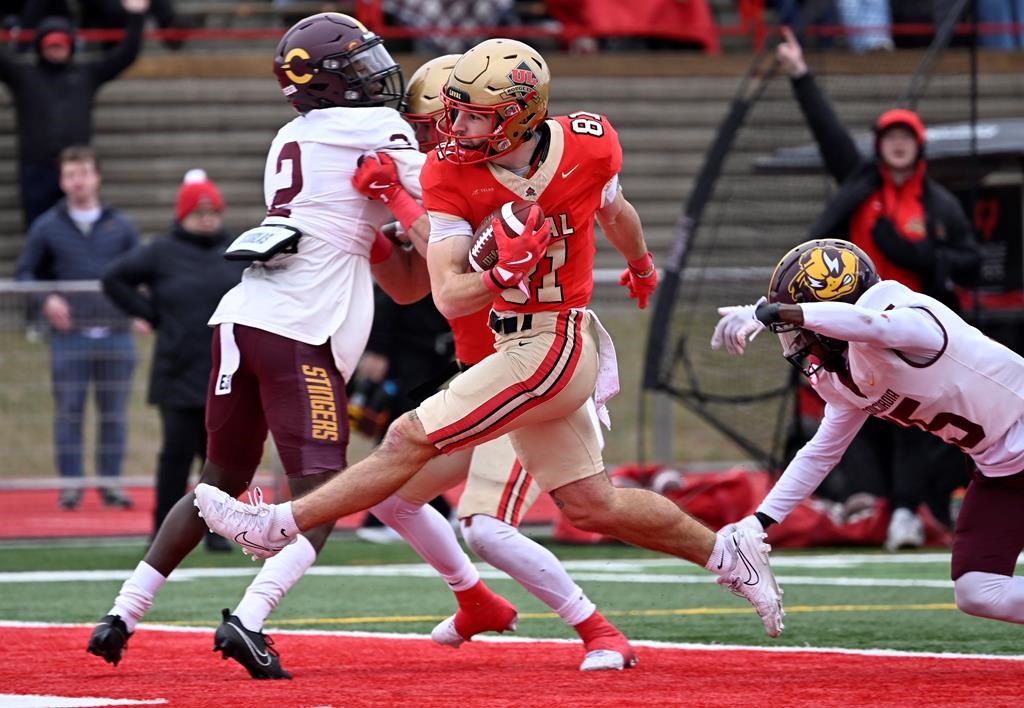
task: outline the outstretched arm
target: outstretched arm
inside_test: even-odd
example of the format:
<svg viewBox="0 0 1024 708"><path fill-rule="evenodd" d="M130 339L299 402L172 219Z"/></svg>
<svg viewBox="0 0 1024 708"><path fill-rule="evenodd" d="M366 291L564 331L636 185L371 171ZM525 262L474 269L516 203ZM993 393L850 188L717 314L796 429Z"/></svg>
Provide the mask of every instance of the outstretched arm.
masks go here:
<svg viewBox="0 0 1024 708"><path fill-rule="evenodd" d="M149 0L122 0L122 4L128 15L123 37L116 46L100 59L89 65L95 86L98 86L113 79L134 63L140 51L142 43L142 35L145 22L145 15L149 7Z"/></svg>
<svg viewBox="0 0 1024 708"><path fill-rule="evenodd" d="M782 27L784 40L777 49L777 57L782 68L790 78L793 91L805 120L814 137L827 170L838 183L850 175L861 161L861 157L854 141L806 65L801 46L789 27Z"/></svg>
<svg viewBox="0 0 1024 708"><path fill-rule="evenodd" d="M816 433L797 453L775 485L756 510L774 522L782 522L797 505L812 494L821 482L840 460L869 415L854 408L840 408L826 403L824 417Z"/></svg>

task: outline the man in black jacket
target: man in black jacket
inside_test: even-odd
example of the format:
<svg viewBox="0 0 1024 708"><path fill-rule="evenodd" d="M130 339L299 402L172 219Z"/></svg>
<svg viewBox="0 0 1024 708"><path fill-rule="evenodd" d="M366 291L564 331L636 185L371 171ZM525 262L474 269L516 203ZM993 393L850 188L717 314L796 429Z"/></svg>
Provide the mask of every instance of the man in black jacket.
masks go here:
<svg viewBox="0 0 1024 708"><path fill-rule="evenodd" d="M102 277L103 289L113 302L128 314L143 319L157 331L147 400L159 408L162 436L157 468L153 536L174 504L185 494L190 471L196 459L202 465L206 456L205 405L211 365L212 333L207 323L223 295L238 283L246 264L222 258L230 239L223 227L224 200L216 186L202 170L190 170L179 189L173 226L167 235L117 258ZM212 534L207 536L207 548L223 547Z"/></svg>
<svg viewBox="0 0 1024 708"><path fill-rule="evenodd" d="M874 159L864 159L806 65L800 45L790 30L783 28L784 41L776 52L782 69L790 76L794 93L828 170L840 187L809 230L808 238L828 237L849 240L865 251L876 265L880 278L898 281L959 311L954 285L971 286L976 279L981 258L968 221L956 197L926 174L924 125L915 112L901 108L886 111L875 121ZM850 492L865 491L888 498L893 511L885 546L890 550L924 544L923 524L915 512L924 501L939 521L949 526L949 492L959 484L966 484L968 467L963 453L918 428L900 428L871 417L840 463L852 471Z"/></svg>
<svg viewBox="0 0 1024 708"><path fill-rule="evenodd" d="M26 230L38 216L56 203L61 197L57 159L62 150L73 145L89 145L93 131L92 113L96 94L101 85L115 78L134 62L140 51L143 27L150 0L121 0L128 17L124 38L116 47L96 61L74 62L75 38L74 28L67 18L56 16L43 19L36 29L34 44L38 56L35 64L21 63L7 53L0 53L0 81L8 85L15 103L17 118L19 173L22 206Z"/></svg>

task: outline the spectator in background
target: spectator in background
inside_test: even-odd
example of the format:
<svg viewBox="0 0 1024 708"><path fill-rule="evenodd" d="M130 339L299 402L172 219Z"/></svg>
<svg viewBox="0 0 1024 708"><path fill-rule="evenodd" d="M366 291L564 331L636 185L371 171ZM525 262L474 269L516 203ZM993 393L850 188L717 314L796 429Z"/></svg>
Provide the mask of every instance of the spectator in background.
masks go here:
<svg viewBox="0 0 1024 708"><path fill-rule="evenodd" d="M979 41L982 47L1008 50L1019 49L1024 49L1024 6L1024 0L977 0L976 5L977 18L979 23L1001 25L980 33Z"/></svg>
<svg viewBox="0 0 1024 708"><path fill-rule="evenodd" d="M889 0L837 0L837 7L841 21L847 31L847 41L851 49L858 53L882 50L888 51L894 48L891 30L892 21Z"/></svg>
<svg viewBox="0 0 1024 708"><path fill-rule="evenodd" d="M51 16L62 16L73 20L77 16L79 26L83 29L125 29L129 20L129 14L121 0L80 0L76 3L72 3L67 0L26 0L21 16L21 29L33 30L43 18ZM161 29L169 29L181 25L180 18L176 18L172 0L151 0L148 11ZM165 44L170 48L175 49L181 46L181 41L165 40ZM108 49L117 43L104 39L102 46Z"/></svg>
<svg viewBox="0 0 1024 708"><path fill-rule="evenodd" d="M820 48L832 47L835 39L831 33L825 34L812 30L808 32L808 28L816 28L820 26L831 27L840 24L838 13L835 0L774 0L773 4L776 11L779 24L794 28L801 41L806 43L805 32L815 39L816 46Z"/></svg>
<svg viewBox="0 0 1024 708"><path fill-rule="evenodd" d="M103 288L111 300L127 313L144 320L157 331L149 388L149 402L159 408L162 436L157 468L153 536L174 504L184 495L193 462L206 460L205 406L211 363L211 331L207 323L224 294L238 283L246 264L224 259L223 252L230 239L223 227L224 202L219 190L202 170L190 170L178 191L174 219L170 234L116 259L103 276ZM221 550L229 548L211 533L206 538L207 548Z"/></svg>
<svg viewBox="0 0 1024 708"><path fill-rule="evenodd" d="M428 35L415 39L413 43L414 51L421 54L438 54L461 53L477 42L479 38L463 34L450 36L438 32L433 28L450 29L460 32L485 27L518 26L519 22L514 0L477 0L471 3L460 0L384 0L381 4L383 11L395 19L397 23L406 27L432 30Z"/></svg>
<svg viewBox="0 0 1024 708"><path fill-rule="evenodd" d="M37 64L21 63L6 53L0 53L0 81L7 84L12 95L17 117L19 175L22 208L27 229L40 214L55 204L61 197L57 159L64 147L90 144L93 131L92 115L96 93L102 84L115 78L135 61L140 49L145 14L150 0L121 0L128 17L124 37L116 47L97 60L84 62L75 62L75 30L67 17L55 16L44 18L37 26L34 44L38 57Z"/></svg>
<svg viewBox="0 0 1024 708"><path fill-rule="evenodd" d="M120 476L126 438L126 409L136 357L129 318L101 293L79 292L64 295L54 291L43 300L41 311L51 328L51 370L55 408L54 442L58 472L63 479L76 480L83 478L82 422L89 383L93 382L98 410L98 444L96 448L96 466L101 482L99 489L104 505L129 508L132 502L112 482ZM118 211L100 202L101 173L95 153L90 147L70 147L60 153L60 185L66 197L35 220L15 270L18 280L98 280L112 260L139 245L137 229ZM75 509L82 499L82 486L63 488L59 502L64 509Z"/></svg>
<svg viewBox="0 0 1024 708"><path fill-rule="evenodd" d="M784 71L790 76L794 93L821 152L826 169L839 184L839 190L809 230L809 237L832 237L848 240L863 249L875 264L882 279L895 280L938 300L955 311L959 310L953 284L972 285L980 267L980 253L959 203L951 193L926 175L925 130L919 116L903 108L886 111L875 121L874 159L862 159L850 134L840 121L806 65L800 45L786 27L776 55ZM962 452L916 427L889 431L885 422L864 427L863 442L870 446L889 473L889 500L894 510L885 547L920 546L923 542L923 524L916 514L917 507L942 486L947 496L967 471Z"/></svg>

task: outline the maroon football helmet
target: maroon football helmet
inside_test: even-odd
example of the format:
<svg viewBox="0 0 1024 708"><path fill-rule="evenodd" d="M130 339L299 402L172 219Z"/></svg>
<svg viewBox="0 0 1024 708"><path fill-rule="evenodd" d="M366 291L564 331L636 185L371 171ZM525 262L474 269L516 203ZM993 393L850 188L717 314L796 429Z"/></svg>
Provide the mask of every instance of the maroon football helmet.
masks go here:
<svg viewBox="0 0 1024 708"><path fill-rule="evenodd" d="M278 44L274 62L274 72L286 97L301 114L315 109L339 106L351 107L384 105L396 103L402 97L404 88L401 70L383 46L383 40L352 17L339 13L325 12L305 18L289 29Z"/></svg>

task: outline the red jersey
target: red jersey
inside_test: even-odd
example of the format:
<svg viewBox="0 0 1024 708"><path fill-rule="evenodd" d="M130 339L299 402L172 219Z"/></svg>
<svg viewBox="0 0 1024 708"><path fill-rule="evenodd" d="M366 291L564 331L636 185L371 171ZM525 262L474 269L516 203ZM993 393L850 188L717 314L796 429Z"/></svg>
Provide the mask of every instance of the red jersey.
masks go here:
<svg viewBox="0 0 1024 708"><path fill-rule="evenodd" d="M528 299L519 289L508 289L494 299L493 308L500 311L536 312L584 307L589 303L593 287L594 231L595 213L601 207L604 188L621 170L622 153L617 134L605 117L590 113L579 112L546 120L551 135L547 156L533 175L527 179L487 162L461 166L438 156L437 152L430 154L420 176L424 205L428 211L464 219L473 228L504 203L517 199L536 201L551 222L553 238L545 254L529 277L531 295Z"/></svg>
<svg viewBox="0 0 1024 708"><path fill-rule="evenodd" d="M495 335L488 324L488 317L491 307L485 307L478 312L449 320L453 335L456 359L461 363L472 365L478 363L494 352Z"/></svg>

